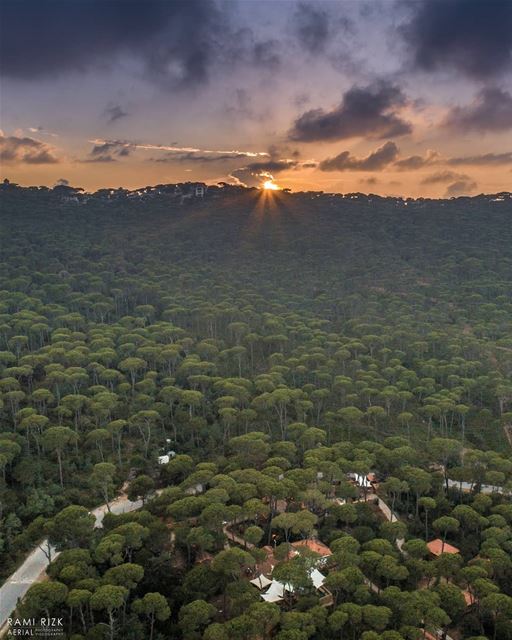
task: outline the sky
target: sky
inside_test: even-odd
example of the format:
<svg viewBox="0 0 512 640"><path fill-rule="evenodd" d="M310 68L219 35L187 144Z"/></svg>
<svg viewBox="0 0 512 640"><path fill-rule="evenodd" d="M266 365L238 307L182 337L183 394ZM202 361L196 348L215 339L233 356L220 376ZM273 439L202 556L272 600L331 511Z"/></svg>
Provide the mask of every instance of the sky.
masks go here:
<svg viewBox="0 0 512 640"><path fill-rule="evenodd" d="M69 184L89 190L105 187L136 187L188 181L219 182L257 186L268 180L294 191L359 192L416 197L446 197L512 190L512 0L129 0L0 0L0 175L23 185Z"/></svg>

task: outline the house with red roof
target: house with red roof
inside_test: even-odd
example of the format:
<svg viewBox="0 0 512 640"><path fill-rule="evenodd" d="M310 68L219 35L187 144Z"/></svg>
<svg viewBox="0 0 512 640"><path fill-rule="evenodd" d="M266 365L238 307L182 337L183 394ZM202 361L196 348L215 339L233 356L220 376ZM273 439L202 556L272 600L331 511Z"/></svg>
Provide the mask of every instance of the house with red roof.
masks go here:
<svg viewBox="0 0 512 640"><path fill-rule="evenodd" d="M445 542L442 539L438 538L426 543L430 553L434 556L439 556L443 553L456 554L460 553L460 550L454 546L449 544Z"/></svg>

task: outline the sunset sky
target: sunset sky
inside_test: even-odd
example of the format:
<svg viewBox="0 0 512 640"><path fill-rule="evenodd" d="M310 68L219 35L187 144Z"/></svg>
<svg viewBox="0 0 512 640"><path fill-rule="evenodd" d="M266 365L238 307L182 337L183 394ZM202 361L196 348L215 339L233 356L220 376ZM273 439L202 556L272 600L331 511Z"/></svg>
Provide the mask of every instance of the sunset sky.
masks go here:
<svg viewBox="0 0 512 640"><path fill-rule="evenodd" d="M100 187L136 187L154 184L193 181L242 183L253 187L272 177L277 184L294 190L359 191L391 195L436 197L512 190L512 2L508 0L357 0L296 2L292 0L189 0L185 2L153 0L1 0L1 175L24 185L67 183L90 190Z"/></svg>

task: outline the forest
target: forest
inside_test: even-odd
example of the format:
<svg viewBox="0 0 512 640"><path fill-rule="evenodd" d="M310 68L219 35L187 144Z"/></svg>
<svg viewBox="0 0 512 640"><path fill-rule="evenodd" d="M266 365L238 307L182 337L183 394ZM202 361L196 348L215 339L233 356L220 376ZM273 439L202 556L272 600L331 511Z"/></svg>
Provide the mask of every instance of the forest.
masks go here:
<svg viewBox="0 0 512 640"><path fill-rule="evenodd" d="M4 184L0 192L0 575L4 582L39 544L48 555L47 575L33 584L17 607L18 617L62 617L65 637L74 640L442 640L512 640L512 194L434 200L217 187L200 197L176 198L168 188L120 192L106 190L75 199L61 190ZM116 514L110 507L120 495L139 503L135 510ZM107 504L101 527L90 511Z"/></svg>

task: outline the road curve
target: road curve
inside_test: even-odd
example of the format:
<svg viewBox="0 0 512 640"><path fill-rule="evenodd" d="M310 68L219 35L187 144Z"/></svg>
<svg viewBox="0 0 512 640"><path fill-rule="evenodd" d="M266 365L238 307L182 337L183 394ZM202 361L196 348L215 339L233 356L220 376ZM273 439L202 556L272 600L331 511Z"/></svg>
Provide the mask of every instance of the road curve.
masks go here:
<svg viewBox="0 0 512 640"><path fill-rule="evenodd" d="M49 563L43 550L47 548L47 540L44 540L30 552L23 563L5 582L0 589L0 637L6 630L7 620L16 607L18 600L24 597L30 586L36 582L46 569ZM142 500L131 501L123 494L110 503L110 511L117 515L122 513L129 512L139 509L142 505ZM94 528L100 528L104 517L108 510L105 504L91 511L96 518ZM52 560L59 554L53 547L51 553Z"/></svg>

